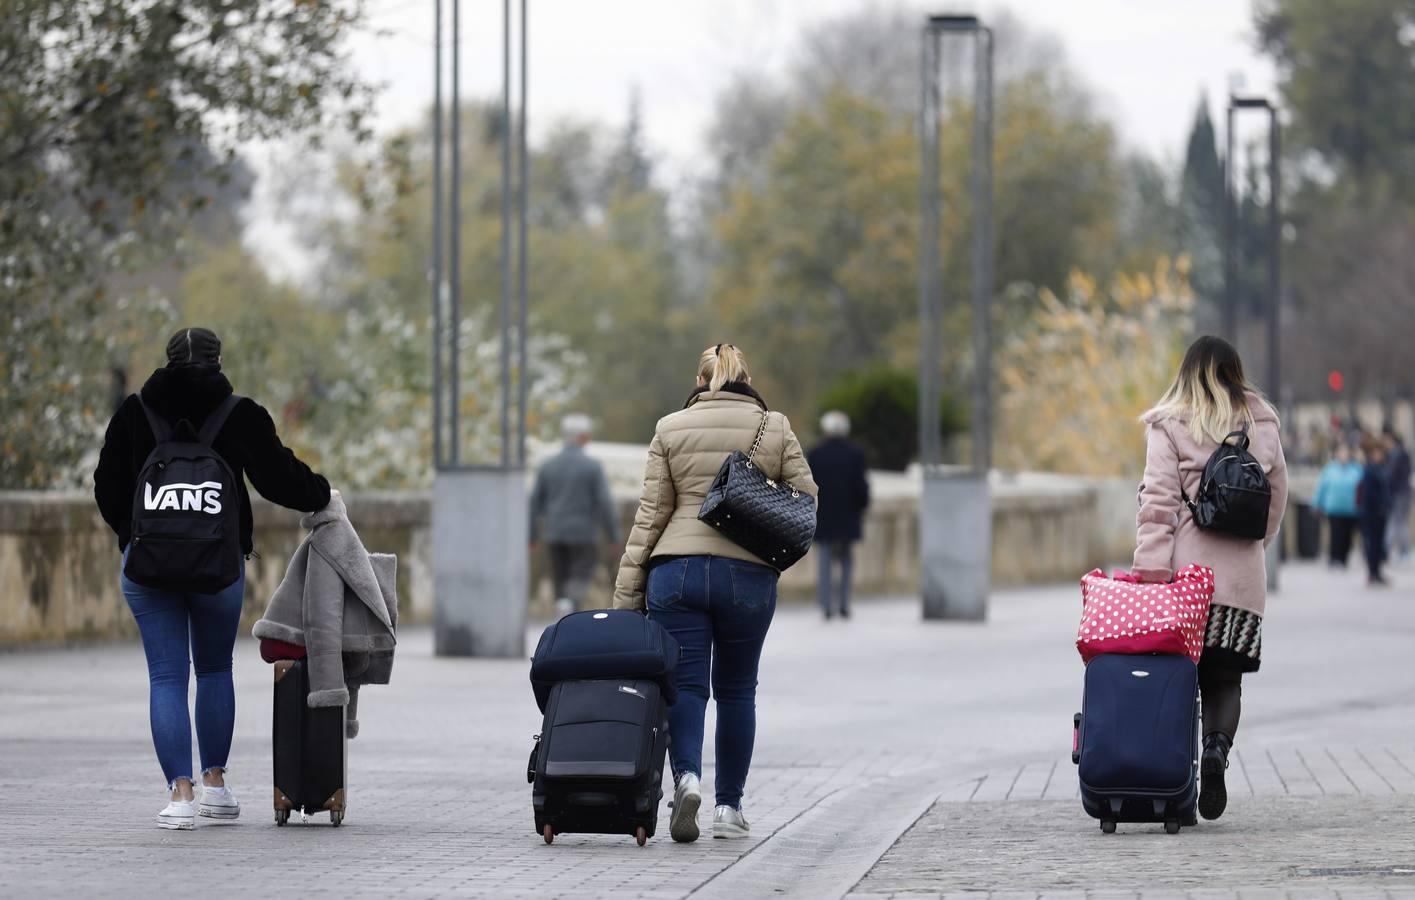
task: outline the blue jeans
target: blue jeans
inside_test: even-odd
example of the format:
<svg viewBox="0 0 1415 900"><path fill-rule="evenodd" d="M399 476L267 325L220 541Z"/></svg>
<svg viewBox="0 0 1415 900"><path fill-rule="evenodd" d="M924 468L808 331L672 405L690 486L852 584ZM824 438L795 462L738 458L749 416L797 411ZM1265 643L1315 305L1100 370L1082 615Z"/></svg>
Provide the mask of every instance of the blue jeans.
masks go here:
<svg viewBox="0 0 1415 900"><path fill-rule="evenodd" d="M197 686L195 718L202 772L226 767L234 728L235 700L232 676L232 655L241 613L245 582L244 567L237 581L217 594L199 595L148 588L132 582L120 572L120 587L137 623L141 636L148 666L150 686L150 726L157 755L170 789L178 779L192 779L191 726L188 714L189 648L195 664Z"/></svg>
<svg viewBox="0 0 1415 900"><path fill-rule="evenodd" d="M849 598L853 564L851 542L842 540L818 543L816 547L818 558L818 599L823 613L828 619L837 611L843 616L849 617ZM838 587L833 577L834 569L838 566L840 573ZM838 605L832 601L838 597Z"/></svg>
<svg viewBox="0 0 1415 900"><path fill-rule="evenodd" d="M683 651L677 671L678 699L668 710L671 767L675 775L689 771L701 777L706 707L710 694L717 700L716 757L716 804L739 808L753 753L756 726L755 701L759 660L776 604L778 572L762 565L716 557L694 556L667 560L650 569L646 589L649 616L676 637Z"/></svg>

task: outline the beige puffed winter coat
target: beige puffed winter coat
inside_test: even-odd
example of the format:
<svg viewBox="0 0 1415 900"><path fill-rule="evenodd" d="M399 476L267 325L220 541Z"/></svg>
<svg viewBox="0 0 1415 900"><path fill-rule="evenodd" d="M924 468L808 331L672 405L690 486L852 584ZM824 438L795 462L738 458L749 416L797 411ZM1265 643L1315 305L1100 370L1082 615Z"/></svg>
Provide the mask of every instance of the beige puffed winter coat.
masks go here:
<svg viewBox="0 0 1415 900"><path fill-rule="evenodd" d="M614 600L615 608L644 609L647 566L652 557L710 555L763 564L758 558L697 518L699 508L722 464L733 450L750 451L766 407L757 395L726 390L696 393L684 409L660 419L649 451L642 496L619 569ZM814 498L818 490L800 445L785 415L770 411L762 444L754 460L770 478L791 485Z"/></svg>

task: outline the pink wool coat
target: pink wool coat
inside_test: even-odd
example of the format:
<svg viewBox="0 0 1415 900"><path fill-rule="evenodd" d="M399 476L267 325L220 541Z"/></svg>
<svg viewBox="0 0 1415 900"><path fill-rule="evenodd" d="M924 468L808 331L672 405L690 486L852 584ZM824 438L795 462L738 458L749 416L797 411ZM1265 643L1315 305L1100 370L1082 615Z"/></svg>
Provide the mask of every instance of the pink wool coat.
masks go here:
<svg viewBox="0 0 1415 900"><path fill-rule="evenodd" d="M1249 428L1250 452L1261 464L1270 482L1272 494L1266 538L1262 543L1199 530L1181 496L1181 486L1191 499L1195 496L1206 463L1218 445L1210 439L1194 441L1186 420L1147 418L1147 450L1144 480L1140 487L1137 523L1137 545L1131 570L1145 582L1168 582L1176 571L1193 562L1213 568L1215 575L1214 603L1264 614L1266 597L1265 548L1277 534L1286 505L1287 473L1276 417L1256 396L1249 394L1249 408L1256 422Z"/></svg>

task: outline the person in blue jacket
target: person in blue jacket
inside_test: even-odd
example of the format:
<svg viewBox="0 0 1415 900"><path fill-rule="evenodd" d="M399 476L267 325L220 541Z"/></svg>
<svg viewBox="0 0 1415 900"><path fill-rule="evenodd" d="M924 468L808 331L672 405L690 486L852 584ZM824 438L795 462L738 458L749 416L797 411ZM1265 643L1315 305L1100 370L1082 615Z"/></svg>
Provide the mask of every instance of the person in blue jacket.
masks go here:
<svg viewBox="0 0 1415 900"><path fill-rule="evenodd" d="M1346 567L1358 518L1357 490L1364 474L1363 467L1353 457L1351 449L1346 444L1339 444L1333 457L1321 471L1313 497L1312 507L1328 521L1329 561L1332 567Z"/></svg>
<svg viewBox="0 0 1415 900"><path fill-rule="evenodd" d="M1390 490L1386 468L1386 453L1384 443L1379 439L1369 439L1363 444L1366 460L1363 476L1358 489L1359 515L1362 541L1367 563L1370 586L1384 586L1388 584L1381 571L1386 557L1386 536L1390 507Z"/></svg>

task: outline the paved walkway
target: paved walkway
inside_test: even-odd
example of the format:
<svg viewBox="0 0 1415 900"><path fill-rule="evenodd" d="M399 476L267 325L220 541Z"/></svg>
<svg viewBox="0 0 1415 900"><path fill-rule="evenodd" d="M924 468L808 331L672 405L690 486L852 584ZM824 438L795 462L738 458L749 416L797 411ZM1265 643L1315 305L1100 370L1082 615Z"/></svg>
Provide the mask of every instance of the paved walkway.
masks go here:
<svg viewBox="0 0 1415 900"><path fill-rule="evenodd" d="M824 624L806 607L783 607L768 642L761 682L758 747L745 802L754 840L676 845L667 839L665 806L658 838L641 850L628 838L563 835L549 848L534 834L524 764L539 722L522 661L435 660L427 631L405 633L392 685L365 691L361 735L350 744L350 811L337 831L323 817L277 830L270 819L269 672L249 640L237 647L238 720L231 779L246 809L237 825L202 824L190 833L162 832L150 824L164 793L147 732L145 669L135 645L0 655L0 896L147 896L180 881L218 896L270 896L281 891L348 896L609 897L918 897L992 891L993 896L1318 897L1415 899L1415 572L1396 572L1397 589L1368 593L1352 575L1289 566L1267 622L1265 668L1247 684L1229 816L1170 838L1157 828L1130 826L1107 838L1080 810L1069 752L1071 715L1078 705L1081 668L1071 644L1079 600L1072 586L997 595L988 625L921 623L914 602L862 603L853 622Z"/></svg>

